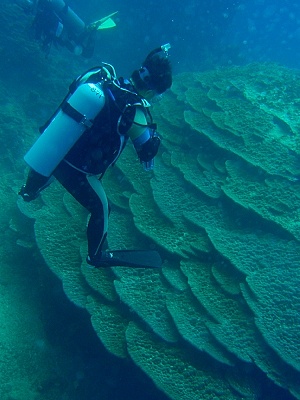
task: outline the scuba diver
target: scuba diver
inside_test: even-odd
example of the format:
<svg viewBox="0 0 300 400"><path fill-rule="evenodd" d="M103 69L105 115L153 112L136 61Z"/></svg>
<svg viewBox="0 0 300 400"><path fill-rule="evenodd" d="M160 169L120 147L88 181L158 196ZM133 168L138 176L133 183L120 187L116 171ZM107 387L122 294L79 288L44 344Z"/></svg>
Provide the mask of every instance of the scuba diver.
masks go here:
<svg viewBox="0 0 300 400"><path fill-rule="evenodd" d="M172 86L172 72L168 52L170 45L166 44L150 52L142 64L141 68L133 72L130 79L117 78L114 68L110 64L102 63L102 66L91 69L77 78L70 86L69 92L49 121L40 130L42 134L24 157L30 168L26 183L20 190L19 194L27 202L36 199L41 191L50 184L54 176L78 202L89 211L90 217L87 230L88 248L87 263L95 267L117 265L141 267L161 267L161 260L156 251L140 254L136 251L102 251L107 234L108 227L109 207L107 198L101 183L101 179L108 168L116 163L128 140L131 139L141 164L145 170L153 169L155 157L158 151L160 140L149 110L150 103Z"/></svg>
<svg viewBox="0 0 300 400"><path fill-rule="evenodd" d="M35 39L39 40L42 44L43 52L44 50L47 56L50 52L52 45L65 47L75 54L88 58L92 57L96 42L97 31L103 29L112 28L116 25L112 18L118 12L115 12L103 18L88 25L86 25L68 5L64 0L16 0L17 3L26 13L35 15L32 25Z"/></svg>

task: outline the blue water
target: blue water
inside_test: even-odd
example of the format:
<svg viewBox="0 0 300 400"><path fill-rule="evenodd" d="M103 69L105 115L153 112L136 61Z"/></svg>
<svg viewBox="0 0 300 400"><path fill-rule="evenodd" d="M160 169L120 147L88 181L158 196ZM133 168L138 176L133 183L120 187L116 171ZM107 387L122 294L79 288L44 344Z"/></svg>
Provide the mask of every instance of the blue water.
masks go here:
<svg viewBox="0 0 300 400"><path fill-rule="evenodd" d="M173 47L170 52L174 73L205 70L220 66L243 65L252 62L274 61L293 68L300 68L300 3L290 0L253 0L237 1L215 0L173 0L164 2L139 0L114 0L107 2L96 0L70 0L68 4L85 22L89 22L115 11L119 12L116 18L117 25L115 29L103 32L97 42L95 54L91 60L78 60L78 69L84 70L102 61L110 62L125 76L138 66L149 51L169 41ZM37 297L41 304L41 316L47 341L60 351L64 360L65 375L56 381L56 389L65 395L64 400L140 400L167 400L166 396L157 389L147 376L129 362L116 359L105 350L90 325L89 316L69 302L64 294L60 281L50 273L45 265L41 267L39 277L36 276L36 265L40 265L41 260L35 265L33 260L31 266L22 272L35 288L42 286L45 290L37 290ZM22 88L28 89L34 79L30 74L30 65L23 71L10 70L10 59L2 58L1 70L5 71L4 64L9 66L6 72L7 79L15 79L16 72ZM293 397L274 385L262 376L263 400L288 400ZM49 59L41 58L38 62L47 64L54 56L65 60L71 57L66 49L60 48L51 52ZM52 381L39 390L49 394L54 386ZM37 120L43 121L47 113L43 109L38 111ZM26 41L32 40L26 31L19 31L20 36ZM23 22L30 17L21 13L19 17ZM12 2L1 0L2 5L6 6ZM36 343L42 349L43 341ZM1 79L5 84L5 79L2 75ZM75 77L70 76L70 81Z"/></svg>
<svg viewBox="0 0 300 400"><path fill-rule="evenodd" d="M300 64L299 46L300 42L300 4L295 1L256 0L250 1L205 0L200 2L196 0L162 2L133 0L129 2L120 1L104 2L98 6L98 0L91 0L87 9L82 0L73 0L74 8L88 20L93 20L95 14L104 15L115 10L119 11L119 22L117 30L111 34L114 43L99 43L99 50L102 49L114 58L115 63L124 65L130 68L140 61L139 55L150 49L164 42L169 42L173 45L172 56L175 71L183 71L218 65L242 64L252 61L274 61L298 68Z"/></svg>

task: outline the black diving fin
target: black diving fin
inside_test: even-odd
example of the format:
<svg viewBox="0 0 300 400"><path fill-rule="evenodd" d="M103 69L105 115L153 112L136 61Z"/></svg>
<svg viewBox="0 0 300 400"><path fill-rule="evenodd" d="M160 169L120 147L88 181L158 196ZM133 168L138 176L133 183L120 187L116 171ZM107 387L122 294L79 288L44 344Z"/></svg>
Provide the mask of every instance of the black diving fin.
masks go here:
<svg viewBox="0 0 300 400"><path fill-rule="evenodd" d="M87 259L87 262L97 268L105 267L120 266L136 268L160 268L162 265L162 260L158 252L154 250L116 250L114 251L104 251L99 255L98 260L93 259L91 260Z"/></svg>

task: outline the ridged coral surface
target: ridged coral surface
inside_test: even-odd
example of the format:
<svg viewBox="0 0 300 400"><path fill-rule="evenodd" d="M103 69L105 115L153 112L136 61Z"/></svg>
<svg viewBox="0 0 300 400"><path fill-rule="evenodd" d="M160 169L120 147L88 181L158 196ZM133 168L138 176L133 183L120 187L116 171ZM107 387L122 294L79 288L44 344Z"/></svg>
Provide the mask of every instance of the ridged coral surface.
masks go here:
<svg viewBox="0 0 300 400"><path fill-rule="evenodd" d="M38 207L19 202L20 210L35 221L35 233L38 246L48 265L62 279L67 295L72 301L90 312L94 329L108 350L119 357L130 357L172 400L219 399L254 399L260 397L260 387L255 384L257 377L264 375L300 400L300 269L299 265L300 243L300 184L299 109L300 73L275 65L254 64L243 67L234 67L201 73L188 73L176 76L172 88L153 111L163 141L153 173L144 173L130 144L116 166L105 176L104 183L112 205L109 233L110 248L156 248L164 259L163 271L137 270L115 267L110 270L90 270L85 262L85 240L84 229L87 216L58 185L46 190Z"/></svg>

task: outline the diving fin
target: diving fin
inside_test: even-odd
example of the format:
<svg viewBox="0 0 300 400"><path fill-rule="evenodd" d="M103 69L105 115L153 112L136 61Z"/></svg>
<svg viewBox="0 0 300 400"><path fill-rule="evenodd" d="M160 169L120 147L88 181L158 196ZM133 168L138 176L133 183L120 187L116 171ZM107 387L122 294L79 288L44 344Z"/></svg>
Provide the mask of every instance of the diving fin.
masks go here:
<svg viewBox="0 0 300 400"><path fill-rule="evenodd" d="M118 11L117 11L92 23L87 26L87 28L89 31L105 29L108 29L116 26L116 24L113 20L112 17L118 13Z"/></svg>
<svg viewBox="0 0 300 400"><path fill-rule="evenodd" d="M112 28L116 26L116 24L110 17L109 19L102 23L98 26L97 30L107 29Z"/></svg>
<svg viewBox="0 0 300 400"><path fill-rule="evenodd" d="M139 268L160 268L162 265L162 260L158 252L153 250L117 250L113 251L104 251L98 256L93 257L93 259L87 259L88 264L95 266L96 268L100 267L122 266L126 267Z"/></svg>

